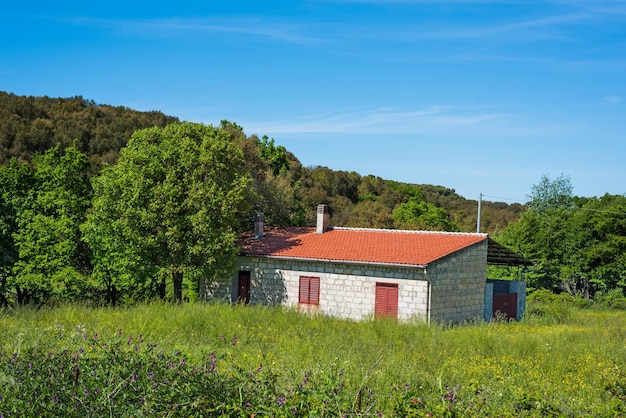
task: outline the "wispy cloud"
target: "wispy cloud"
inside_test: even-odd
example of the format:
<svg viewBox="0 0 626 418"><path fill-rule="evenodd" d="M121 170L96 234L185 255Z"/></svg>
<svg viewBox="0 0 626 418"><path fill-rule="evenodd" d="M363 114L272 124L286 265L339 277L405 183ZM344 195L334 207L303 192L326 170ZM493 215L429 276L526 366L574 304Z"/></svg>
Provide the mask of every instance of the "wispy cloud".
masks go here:
<svg viewBox="0 0 626 418"><path fill-rule="evenodd" d="M443 130L454 128L476 126L490 121L504 118L505 114L491 113L467 112L447 106L437 105L417 110L397 110L388 108L347 110L296 117L288 121L279 120L267 122L259 122L247 121L246 128L255 132L290 133L350 133L354 134L363 133L410 133Z"/></svg>
<svg viewBox="0 0 626 418"><path fill-rule="evenodd" d="M312 25L303 22L299 23L294 23L277 20L271 20L260 17L248 17L232 18L218 16L214 17L185 19L181 18L153 19L102 19L83 17L63 18L68 23L78 25L96 27L112 30L121 34L129 34L156 37L172 37L220 34L240 35L249 37L269 39L280 42L311 46L318 46L326 41L323 37L306 34L316 32Z"/></svg>
<svg viewBox="0 0 626 418"><path fill-rule="evenodd" d="M305 15L284 17L265 15L232 16L218 15L190 18L175 17L156 19L100 19L85 17L65 18L66 23L106 29L121 35L156 37L192 37L229 36L247 41L251 40L296 45L322 50L329 54L357 56L372 60L414 61L469 60L536 62L546 59L556 61L565 57L559 54L544 55L534 49L519 51L514 46L535 43L553 45L552 51L563 50L553 46L557 43L590 42L578 32L569 29L583 25L595 25L606 20L626 24L626 5L616 0L548 0L539 7L524 7L533 3L522 0L506 3L520 6L524 14L500 14L497 19L457 20L437 6L448 3L476 5L484 8L488 17L491 4L502 3L489 0L425 0L419 1L389 0L344 0L344 4L372 3L388 9L404 10L416 14L425 3L430 9L427 18L382 24L379 19L355 18L348 21L334 21L330 18L323 20ZM446 44L441 48L431 46Z"/></svg>
<svg viewBox="0 0 626 418"><path fill-rule="evenodd" d="M602 98L601 103L604 104L615 104L620 102L624 99L620 96L615 95L613 96L609 96Z"/></svg>

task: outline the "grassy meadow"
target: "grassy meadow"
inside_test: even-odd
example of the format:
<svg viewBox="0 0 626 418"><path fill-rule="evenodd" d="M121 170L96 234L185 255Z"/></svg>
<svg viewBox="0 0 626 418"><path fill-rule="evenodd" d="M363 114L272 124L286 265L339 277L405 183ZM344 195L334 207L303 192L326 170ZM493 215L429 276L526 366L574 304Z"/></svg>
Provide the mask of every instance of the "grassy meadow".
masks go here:
<svg viewBox="0 0 626 418"><path fill-rule="evenodd" d="M626 413L626 311L619 310L582 308L556 299L537 306L529 305L529 315L521 322L470 323L451 327L383 321L354 322L321 316L310 316L279 308L196 303L177 305L153 304L119 308L94 308L77 306L9 309L0 312L0 417L43 416L457 416L618 416Z"/></svg>

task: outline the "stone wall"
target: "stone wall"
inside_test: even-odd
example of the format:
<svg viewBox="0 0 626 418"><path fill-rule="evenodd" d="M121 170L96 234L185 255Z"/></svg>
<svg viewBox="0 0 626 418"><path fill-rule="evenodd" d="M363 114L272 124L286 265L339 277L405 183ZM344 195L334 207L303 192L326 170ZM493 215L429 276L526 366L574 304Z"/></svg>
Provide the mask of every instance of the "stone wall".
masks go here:
<svg viewBox="0 0 626 418"><path fill-rule="evenodd" d="M398 320L426 319L427 310L428 284L424 279L423 269L414 268L403 268L357 265L347 265L339 263L311 262L254 257L239 257L239 270L251 271L251 287L250 302L264 304L281 304L285 306L317 311L329 315L357 320L373 317L375 304L375 288L377 282L398 283ZM318 306L308 305L299 306L299 276L314 276L320 278L320 299ZM232 293L232 289L237 289L238 274L234 274L231 286L222 286L219 292L214 292L214 297L226 296L235 301L237 295Z"/></svg>
<svg viewBox="0 0 626 418"><path fill-rule="evenodd" d="M484 319L487 246L487 240L484 241L445 257L429 265L427 269L427 275L432 285L431 307L431 320L443 323L458 323L469 320Z"/></svg>

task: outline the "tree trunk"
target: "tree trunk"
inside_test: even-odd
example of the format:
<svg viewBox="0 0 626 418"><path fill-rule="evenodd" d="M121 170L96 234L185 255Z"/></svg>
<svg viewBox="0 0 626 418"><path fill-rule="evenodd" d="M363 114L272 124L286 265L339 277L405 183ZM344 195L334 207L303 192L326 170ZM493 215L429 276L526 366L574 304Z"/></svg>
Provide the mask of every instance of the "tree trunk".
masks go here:
<svg viewBox="0 0 626 418"><path fill-rule="evenodd" d="M22 291L21 287L17 286L16 287L16 297L18 305L24 305L28 303L30 299L29 295L27 291Z"/></svg>
<svg viewBox="0 0 626 418"><path fill-rule="evenodd" d="M180 302L182 302L182 290L183 276L183 272L176 271L172 274L174 293L175 301L179 303Z"/></svg>
<svg viewBox="0 0 626 418"><path fill-rule="evenodd" d="M159 284L158 282L158 289L157 289L159 296L162 300L165 300L166 296L166 281L164 276Z"/></svg>

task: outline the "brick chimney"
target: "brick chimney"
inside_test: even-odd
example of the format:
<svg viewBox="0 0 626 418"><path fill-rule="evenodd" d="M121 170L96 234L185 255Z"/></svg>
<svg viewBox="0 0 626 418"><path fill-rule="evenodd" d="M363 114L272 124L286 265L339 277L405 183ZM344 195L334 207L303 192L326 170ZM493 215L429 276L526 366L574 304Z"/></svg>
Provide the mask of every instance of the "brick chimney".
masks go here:
<svg viewBox="0 0 626 418"><path fill-rule="evenodd" d="M259 214L255 215L254 222L254 233L253 237L256 238L262 238L264 233L264 214L262 213L257 213Z"/></svg>
<svg viewBox="0 0 626 418"><path fill-rule="evenodd" d="M328 229L329 215L329 209L327 205L321 204L317 206L317 224L316 233L324 233Z"/></svg>

